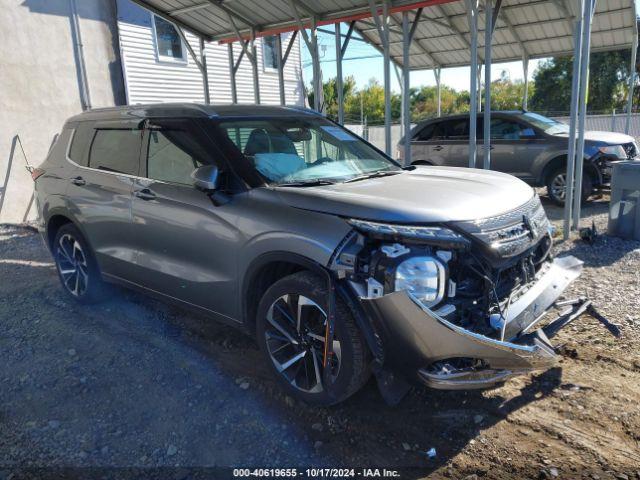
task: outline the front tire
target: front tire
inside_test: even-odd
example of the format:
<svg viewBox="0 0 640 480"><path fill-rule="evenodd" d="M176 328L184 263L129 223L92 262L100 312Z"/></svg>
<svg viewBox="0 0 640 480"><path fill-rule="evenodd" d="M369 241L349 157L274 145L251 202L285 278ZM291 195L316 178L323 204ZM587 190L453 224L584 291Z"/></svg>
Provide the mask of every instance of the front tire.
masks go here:
<svg viewBox="0 0 640 480"><path fill-rule="evenodd" d="M276 282L267 290L259 304L256 325L257 341L268 365L282 387L288 394L309 404L327 406L341 402L361 388L370 376L369 352L349 308L338 295L336 299L334 339L333 345L334 355L326 368L331 368L330 385L324 385L323 355L326 320L327 288L325 279L311 272L303 271L288 276Z"/></svg>
<svg viewBox="0 0 640 480"><path fill-rule="evenodd" d="M52 247L53 256L60 281L65 292L75 300L84 304L96 303L104 299L108 294L108 289L101 276L97 263L87 242L79 230L75 225L68 223L59 228L56 233Z"/></svg>
<svg viewBox="0 0 640 480"><path fill-rule="evenodd" d="M560 167L551 172L548 176L546 181L547 193L551 201L557 205L561 206L565 205L567 176L565 167ZM593 181L590 174L587 171L583 171L582 188L582 202L585 204L593 192Z"/></svg>

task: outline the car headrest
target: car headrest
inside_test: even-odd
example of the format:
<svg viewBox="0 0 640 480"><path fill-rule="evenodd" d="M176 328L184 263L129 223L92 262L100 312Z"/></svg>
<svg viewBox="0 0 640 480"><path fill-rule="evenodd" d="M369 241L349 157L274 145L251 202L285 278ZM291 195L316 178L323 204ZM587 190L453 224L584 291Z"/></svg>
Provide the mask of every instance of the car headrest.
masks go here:
<svg viewBox="0 0 640 480"><path fill-rule="evenodd" d="M256 128L250 134L244 149L244 154L248 156L253 156L259 153L270 153L270 144L269 137L267 133L264 129Z"/></svg>

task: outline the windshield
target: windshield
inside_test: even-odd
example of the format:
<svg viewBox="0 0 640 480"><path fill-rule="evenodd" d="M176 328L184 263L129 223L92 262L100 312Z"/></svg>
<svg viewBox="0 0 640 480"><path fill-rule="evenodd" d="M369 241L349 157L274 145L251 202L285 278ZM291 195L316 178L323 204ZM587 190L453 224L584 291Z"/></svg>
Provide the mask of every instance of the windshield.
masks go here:
<svg viewBox="0 0 640 480"><path fill-rule="evenodd" d="M569 132L569 126L564 123L558 121L533 112L528 112L517 115L518 117L526 121L550 135L564 134Z"/></svg>
<svg viewBox="0 0 640 480"><path fill-rule="evenodd" d="M233 143L251 162L259 173L271 184L280 185L309 184L323 182L341 182L367 175L380 174L391 174L402 171L400 167L368 145L357 136L321 117L263 118L223 121L219 125Z"/></svg>

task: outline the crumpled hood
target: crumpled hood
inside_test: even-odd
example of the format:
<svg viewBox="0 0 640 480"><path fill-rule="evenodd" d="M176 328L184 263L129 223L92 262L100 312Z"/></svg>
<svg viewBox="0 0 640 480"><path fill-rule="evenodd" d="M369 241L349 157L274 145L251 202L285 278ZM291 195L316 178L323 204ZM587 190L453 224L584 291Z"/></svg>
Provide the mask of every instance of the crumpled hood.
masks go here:
<svg viewBox="0 0 640 480"><path fill-rule="evenodd" d="M310 187L275 187L283 202L293 207L355 218L394 223L428 223L472 220L499 215L521 206L533 196L533 189L515 177L499 172L476 169L449 167L418 166L415 170L405 171L396 175L333 185Z"/></svg>

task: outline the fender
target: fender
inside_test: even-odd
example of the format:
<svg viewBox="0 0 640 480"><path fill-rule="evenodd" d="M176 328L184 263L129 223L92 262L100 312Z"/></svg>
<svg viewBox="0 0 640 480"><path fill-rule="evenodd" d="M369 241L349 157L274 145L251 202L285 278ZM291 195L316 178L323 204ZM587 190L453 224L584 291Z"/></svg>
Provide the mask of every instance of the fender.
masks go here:
<svg viewBox="0 0 640 480"><path fill-rule="evenodd" d="M371 322L366 315L359 301L354 295L351 289L343 282L337 279L334 273L325 266L305 256L285 251L273 251L261 255L252 261L246 271L241 283L241 295L243 323L247 328L249 324L247 299L249 294L249 287L252 280L260 269L270 263L277 262L293 263L303 268L318 274L321 278L327 278L327 273L336 286L335 291L349 307L364 337L367 344L377 363L381 364L383 355L382 348L379 338Z"/></svg>
<svg viewBox="0 0 640 480"><path fill-rule="evenodd" d="M544 160L539 161L539 164L534 167L536 172L536 185L540 186L544 186L546 181L546 176L550 173L550 169L555 167L554 163L566 164L567 150L560 150L554 152L548 156L544 157ZM584 167L584 171L588 171L592 176L596 186L603 183L602 173L600 171L594 164L591 158L585 155L583 158Z"/></svg>

